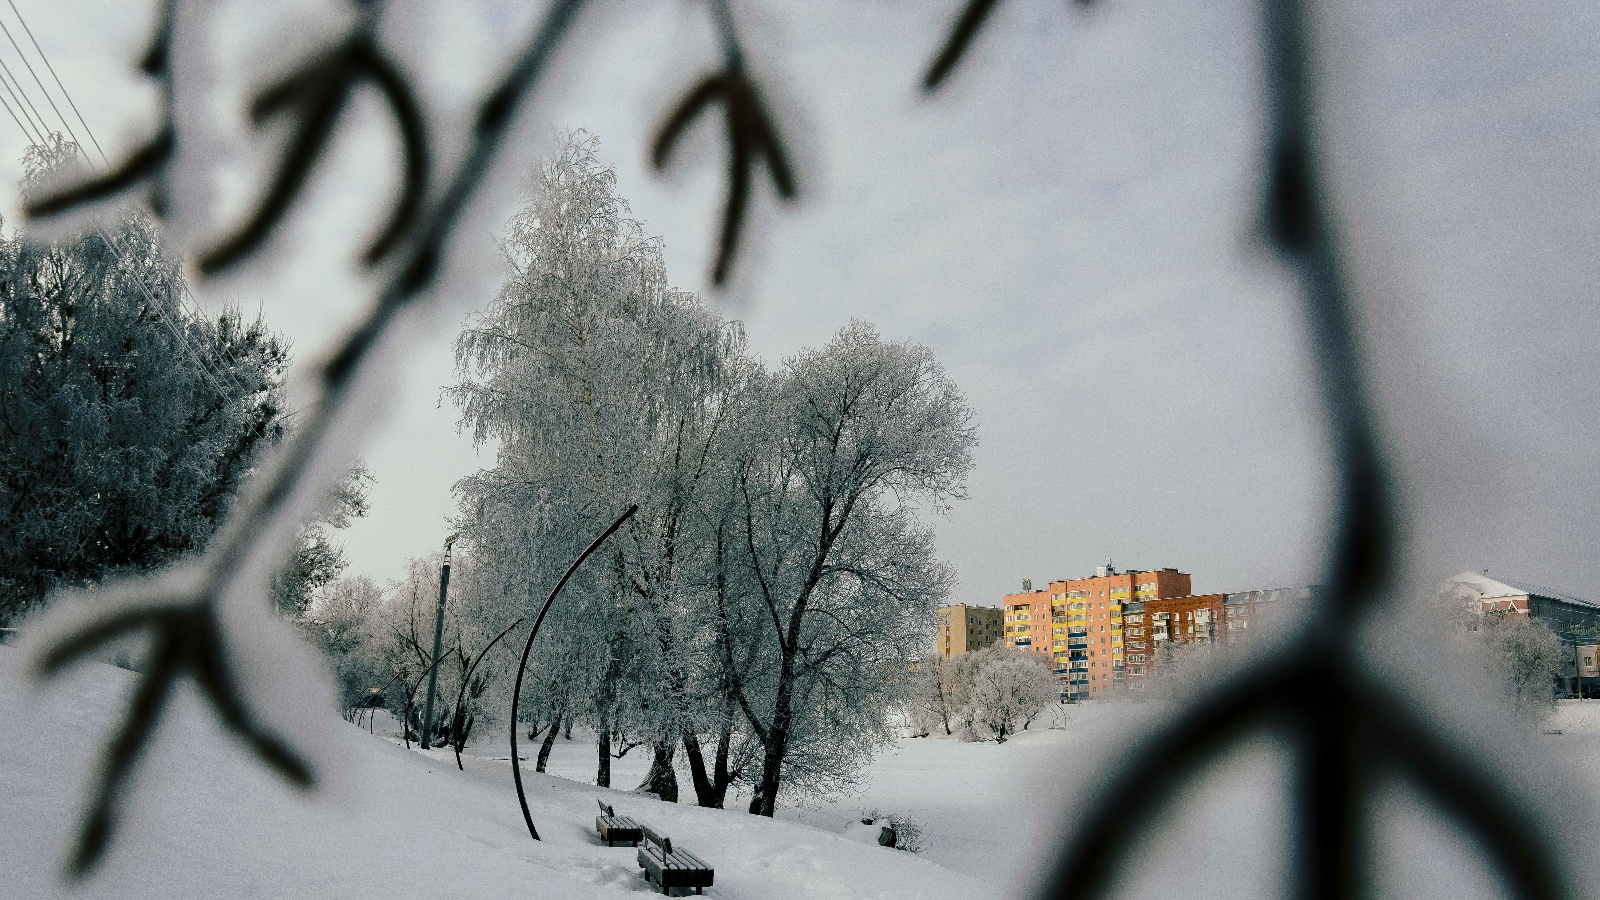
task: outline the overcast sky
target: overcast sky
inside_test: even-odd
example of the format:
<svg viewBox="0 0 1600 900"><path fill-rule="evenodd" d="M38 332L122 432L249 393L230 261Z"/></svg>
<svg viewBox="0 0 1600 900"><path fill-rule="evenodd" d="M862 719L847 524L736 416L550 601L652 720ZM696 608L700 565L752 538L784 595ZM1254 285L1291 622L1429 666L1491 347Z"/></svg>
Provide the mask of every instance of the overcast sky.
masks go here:
<svg viewBox="0 0 1600 900"><path fill-rule="evenodd" d="M926 102L914 87L958 2L736 2L751 57L801 158L801 201L781 205L758 173L756 213L736 289L707 299L746 324L753 347L769 361L822 342L853 316L932 348L975 407L981 440L968 498L937 524L940 552L960 573L959 600L992 604L1022 581L1081 576L1109 557L1120 567L1181 567L1201 592L1298 585L1317 579L1326 475L1295 295L1253 236L1261 122L1254 3L1109 0L1086 12L1056 0L1004 2L947 94ZM1423 581L1470 567L1600 597L1595 508L1600 499L1599 380L1593 363L1600 130L1600 14L1593 3L1353 2L1319 6L1329 145L1391 445L1404 475L1418 572ZM650 133L662 110L715 60L702 4L615 0L587 16L516 143L524 168L570 127L597 134L636 216L666 240L669 270L680 285L704 291L725 163L709 116L661 179L644 164ZM496 234L519 200L506 177L461 232L440 313L407 354L388 416L363 452L375 476L370 515L344 533L353 571L388 580L447 536L454 480L491 461L455 432L456 413L438 397L452 376L451 342L464 316L494 293ZM300 360L313 360L372 288L350 263L393 189L394 140L370 97L357 107L275 251L241 274L196 289L206 303L239 302L291 336ZM239 117L244 90L292 64L344 6L218 3L208 58L190 63L216 114L207 169L211 222L241 213L277 135L252 136ZM150 27L148 4L15 0L111 156L150 128L153 95L131 67ZM389 32L426 94L446 157L473 101L534 18L523 2L391 3ZM24 140L0 118L0 181L14 183Z"/></svg>

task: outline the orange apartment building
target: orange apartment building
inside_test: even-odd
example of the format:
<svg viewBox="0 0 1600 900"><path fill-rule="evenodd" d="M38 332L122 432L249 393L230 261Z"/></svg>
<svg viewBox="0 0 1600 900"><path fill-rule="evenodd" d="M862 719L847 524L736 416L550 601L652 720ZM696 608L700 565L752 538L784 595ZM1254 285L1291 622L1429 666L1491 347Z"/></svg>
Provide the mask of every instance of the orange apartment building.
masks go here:
<svg viewBox="0 0 1600 900"><path fill-rule="evenodd" d="M1191 644L1223 646L1248 639L1251 622L1256 622L1256 631L1261 630L1262 618L1293 614L1293 601L1313 600L1319 596L1319 587L1262 590L1153 599L1124 606L1125 678L1131 688L1151 676L1160 665L1158 654L1162 646Z"/></svg>
<svg viewBox="0 0 1600 900"><path fill-rule="evenodd" d="M1048 655L1062 684L1062 700L1093 699L1107 694L1124 682L1124 608L1130 604L1187 596L1191 590L1191 576L1172 568L1118 572L1108 562L1091 577L1053 581L1043 590L1033 591L1031 582L1025 581L1023 592L1004 597L1004 638L1007 647Z"/></svg>
<svg viewBox="0 0 1600 900"><path fill-rule="evenodd" d="M1128 605L1124 610L1125 659L1127 683L1132 687L1151 673L1157 664L1156 654L1163 643L1212 645L1225 642L1225 593L1150 599Z"/></svg>
<svg viewBox="0 0 1600 900"><path fill-rule="evenodd" d="M937 612L936 655L946 658L983 649L1000 641L1002 634L1002 610L995 607L954 604L938 608Z"/></svg>

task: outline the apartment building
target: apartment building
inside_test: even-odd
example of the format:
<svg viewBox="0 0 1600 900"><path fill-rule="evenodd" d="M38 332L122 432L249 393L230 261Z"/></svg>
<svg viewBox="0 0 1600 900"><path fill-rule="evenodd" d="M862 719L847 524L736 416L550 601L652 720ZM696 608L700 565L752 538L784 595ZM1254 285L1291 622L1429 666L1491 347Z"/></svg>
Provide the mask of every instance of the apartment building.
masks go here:
<svg viewBox="0 0 1600 900"><path fill-rule="evenodd" d="M1249 638L1251 628L1258 632L1272 625L1277 618L1293 616L1304 608L1290 601L1312 600L1321 595L1318 586L1303 587L1256 590L1226 593L1224 607L1224 642L1235 642Z"/></svg>
<svg viewBox="0 0 1600 900"><path fill-rule="evenodd" d="M1000 608L962 604L954 604L938 608L935 654L947 658L982 649L1001 641L1003 612Z"/></svg>
<svg viewBox="0 0 1600 900"><path fill-rule="evenodd" d="M1309 600L1319 595L1316 586L1162 598L1128 604L1123 610L1126 647L1126 681L1131 688L1153 675L1160 666L1164 647L1176 647L1189 644L1223 646L1249 640L1252 626L1257 633L1274 618L1293 614L1298 607L1288 601Z"/></svg>
<svg viewBox="0 0 1600 900"><path fill-rule="evenodd" d="M1050 637L1051 605L1050 593L1048 589L1034 590L1031 580L1023 580L1023 592L1005 595L1003 599L1003 635L1004 645L1009 648L1029 652L1050 654Z"/></svg>
<svg viewBox="0 0 1600 900"><path fill-rule="evenodd" d="M1092 699L1105 695L1124 682L1124 608L1129 604L1188 595L1191 590L1191 576L1172 568L1118 572L1109 561L1090 577L1052 581L1045 590L1036 590L1025 580L1023 593L1007 595L1004 600L1006 646L1048 655L1062 684L1061 699L1071 701Z"/></svg>
<svg viewBox="0 0 1600 900"><path fill-rule="evenodd" d="M1159 663L1158 657L1163 647L1188 644L1213 645L1225 642L1225 593L1154 598L1129 604L1124 610L1124 627L1129 645L1126 651L1126 682L1132 687L1151 674Z"/></svg>

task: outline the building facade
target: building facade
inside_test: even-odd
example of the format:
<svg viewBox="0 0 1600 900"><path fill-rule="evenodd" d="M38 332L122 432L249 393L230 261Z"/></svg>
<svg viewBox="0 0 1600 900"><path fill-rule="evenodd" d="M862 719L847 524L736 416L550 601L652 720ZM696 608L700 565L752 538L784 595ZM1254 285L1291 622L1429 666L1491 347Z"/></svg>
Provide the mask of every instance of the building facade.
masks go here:
<svg viewBox="0 0 1600 900"><path fill-rule="evenodd" d="M1005 645L1014 649L1048 655L1061 683L1061 699L1069 701L1093 699L1106 695L1124 683L1124 610L1128 605L1189 595L1192 576L1171 568L1118 572L1108 563L1090 577L1052 581L1045 590L1032 590L1031 583L1024 582L1024 592L1005 596ZM1145 644L1148 638L1141 634L1139 643Z"/></svg>
<svg viewBox="0 0 1600 900"><path fill-rule="evenodd" d="M1249 640L1252 627L1257 633L1270 628L1280 621L1287 623L1289 618L1304 613L1306 608L1293 601L1313 601L1319 597L1319 588L1315 586L1306 587L1254 590L1224 594L1224 643Z"/></svg>
<svg viewBox="0 0 1600 900"><path fill-rule="evenodd" d="M1600 669L1596 665L1596 638L1600 636L1600 603L1560 591L1506 578L1491 578L1486 574L1464 572L1446 581L1444 589L1467 603L1479 616L1492 614L1528 617L1546 624L1556 635L1565 647L1563 672L1557 691L1566 696L1600 696Z"/></svg>
<svg viewBox="0 0 1600 900"><path fill-rule="evenodd" d="M1003 599L1003 641L1007 648L1029 652L1049 654L1050 649L1050 629L1051 603L1049 589L1034 590L1030 581L1024 581L1024 590L1019 593L1005 595Z"/></svg>
<svg viewBox="0 0 1600 900"><path fill-rule="evenodd" d="M1127 642L1125 679L1130 687L1138 685L1142 680L1152 675L1161 664L1161 656L1175 647L1191 644L1209 646L1225 643L1224 593L1151 599L1130 604L1124 611L1125 638Z"/></svg>
<svg viewBox="0 0 1600 900"><path fill-rule="evenodd" d="M1311 600L1319 594L1316 587L1300 587L1163 598L1131 604L1124 608L1124 632L1127 649L1126 680L1131 687L1156 674L1166 658L1177 648L1184 645L1223 646L1245 642L1275 621L1305 610L1296 601Z"/></svg>
<svg viewBox="0 0 1600 900"><path fill-rule="evenodd" d="M938 607L935 654L947 658L982 649L1001 641L1003 614L1000 608L960 604Z"/></svg>

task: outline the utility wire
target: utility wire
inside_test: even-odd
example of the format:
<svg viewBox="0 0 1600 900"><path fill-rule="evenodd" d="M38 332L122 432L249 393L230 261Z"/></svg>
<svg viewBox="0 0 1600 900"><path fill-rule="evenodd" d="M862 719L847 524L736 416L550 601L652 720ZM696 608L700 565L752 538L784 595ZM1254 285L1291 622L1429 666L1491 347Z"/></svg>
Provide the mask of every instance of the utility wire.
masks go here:
<svg viewBox="0 0 1600 900"><path fill-rule="evenodd" d="M76 135L72 130L65 116L61 112L50 93L28 60L26 55L4 22L0 20L0 32L3 32L11 44L16 50L24 65L28 70L49 104L56 113L68 134L81 150L82 144ZM19 21L23 23L23 26L26 30L26 23L21 18L20 12L17 13ZM34 44L36 50L39 49L36 40ZM16 12L15 4L11 3L14 12ZM44 59L42 51L40 51L41 58ZM71 103L70 96L68 98L69 106ZM31 31L29 33L30 39L32 38ZM61 82L57 79L58 87ZM85 128L87 131L87 126L85 122ZM48 65L47 58L45 63ZM64 87L62 92L65 94ZM97 150L99 145L96 143ZM87 161L86 153L85 157Z"/></svg>
<svg viewBox="0 0 1600 900"><path fill-rule="evenodd" d="M214 368L207 365L203 355L194 347L192 338L186 329L179 330L169 316L162 316L163 321L207 380L224 400L231 394L218 381L219 376L233 387L233 396L242 397L251 393L226 366L219 364ZM54 101L49 91L4 23L0 21L0 27L32 76L69 135L78 151L92 170L96 168L64 115ZM96 222L95 226L120 263L128 270L147 301L156 309L167 305L157 302L145 280L144 276L130 260L132 256L102 224ZM43 52L14 2L8 2L41 58L54 77L58 86L69 105L77 113L77 107ZM23 99L27 106L23 111L25 118L29 108L40 123L47 121L20 81L0 57L0 70L11 77ZM99 151L100 146L92 131L79 113L80 122ZM41 125L35 125L41 134L40 143L45 145L49 129ZM185 308L181 294L177 299L179 307L201 319L205 316ZM179 288L183 296L188 294L187 285L180 282ZM5 85L9 93L12 89L9 83Z"/></svg>
<svg viewBox="0 0 1600 900"><path fill-rule="evenodd" d="M51 74L61 92L67 101L97 149L106 165L110 164L109 160L67 91L58 75L53 68L20 12L12 0L7 0L41 59Z"/></svg>
<svg viewBox="0 0 1600 900"><path fill-rule="evenodd" d="M26 138L30 144L43 144L43 138L36 133L37 127L28 113L26 108L9 81L0 74L0 83L11 96L16 105L21 117L27 124L23 129Z"/></svg>
<svg viewBox="0 0 1600 900"><path fill-rule="evenodd" d="M15 76L2 58L0 58L0 70L9 81L7 85L8 91L14 83L17 95L21 93L29 108L33 106L31 98L27 98L21 82ZM32 116L28 120L43 137L47 133L47 129L43 127L44 118L38 114L38 110L34 107ZM24 100L18 100L19 104Z"/></svg>
<svg viewBox="0 0 1600 900"><path fill-rule="evenodd" d="M3 31L37 84L91 170L96 167L85 151L84 146L55 102L50 92L28 60L25 53L3 21L0 21L0 31ZM61 93L78 117L86 132L105 160L105 155L91 129L78 111L75 103L59 78L14 2L7 0L44 64L53 76ZM202 319L208 318L190 291L186 282L179 282L180 293L177 299L180 306L190 315ZM40 122L47 121L18 80L0 58L0 66L12 79L32 110L35 118ZM218 364L215 372L229 382L241 397L249 393L226 365ZM48 134L48 128L39 128L41 139ZM110 242L111 238L102 231L102 235Z"/></svg>
<svg viewBox="0 0 1600 900"><path fill-rule="evenodd" d="M13 110L11 104L5 101L4 97L0 95L0 105L3 105L19 129L26 135L26 130L23 125L15 110Z"/></svg>
<svg viewBox="0 0 1600 900"><path fill-rule="evenodd" d="M174 323L170 315L159 315L160 319L195 365L199 373L222 399L227 400L231 394L216 379L192 344L185 331L180 331ZM46 146L45 141L35 136L23 123L23 118L33 125L32 120L8 82L0 76L0 83L4 85L22 111L22 119L18 117L9 104L4 105L29 145ZM119 245L98 221L93 225L105 241L120 265L130 269L126 256ZM141 276L135 273L134 281L153 308L160 309L164 306L156 301Z"/></svg>

